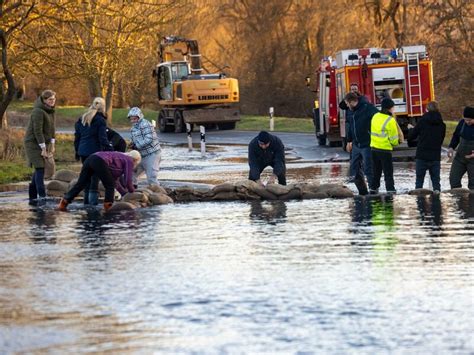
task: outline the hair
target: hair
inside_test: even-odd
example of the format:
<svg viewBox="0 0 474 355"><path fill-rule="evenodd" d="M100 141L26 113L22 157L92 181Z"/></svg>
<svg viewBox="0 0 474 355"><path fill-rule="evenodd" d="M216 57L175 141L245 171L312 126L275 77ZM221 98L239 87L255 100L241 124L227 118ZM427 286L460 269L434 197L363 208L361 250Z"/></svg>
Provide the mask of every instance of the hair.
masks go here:
<svg viewBox="0 0 474 355"><path fill-rule="evenodd" d="M353 101L357 101L359 100L359 96L356 94L352 92L349 92L344 98L345 101L349 102Z"/></svg>
<svg viewBox="0 0 474 355"><path fill-rule="evenodd" d="M98 112L105 114L105 101L104 99L100 97L95 97L91 105L88 109L82 116L81 121L84 126L89 125L90 125L93 118L96 114Z"/></svg>
<svg viewBox="0 0 474 355"><path fill-rule="evenodd" d="M134 161L134 166L137 166L141 161L141 157L140 153L136 150L132 150L126 153L125 154L131 157Z"/></svg>
<svg viewBox="0 0 474 355"><path fill-rule="evenodd" d="M52 91L54 90L47 89L42 92L40 96L43 101L49 99L51 97L56 96L56 92Z"/></svg>
<svg viewBox="0 0 474 355"><path fill-rule="evenodd" d="M432 101L427 104L427 111L430 112L439 112L439 105L436 101Z"/></svg>

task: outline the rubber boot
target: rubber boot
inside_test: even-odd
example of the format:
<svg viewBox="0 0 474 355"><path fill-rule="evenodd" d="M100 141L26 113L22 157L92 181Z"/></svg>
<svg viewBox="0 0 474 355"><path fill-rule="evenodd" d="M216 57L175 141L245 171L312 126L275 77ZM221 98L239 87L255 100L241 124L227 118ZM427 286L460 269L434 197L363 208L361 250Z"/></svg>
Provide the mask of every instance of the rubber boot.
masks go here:
<svg viewBox="0 0 474 355"><path fill-rule="evenodd" d="M58 210L63 211L67 211L67 207L69 203L66 199L62 198L58 206Z"/></svg>
<svg viewBox="0 0 474 355"><path fill-rule="evenodd" d="M113 203L114 202L104 202L104 211L106 212L112 207Z"/></svg>
<svg viewBox="0 0 474 355"><path fill-rule="evenodd" d="M88 201L90 205L98 205L99 199L99 193L98 191L94 191L90 190L88 196Z"/></svg>

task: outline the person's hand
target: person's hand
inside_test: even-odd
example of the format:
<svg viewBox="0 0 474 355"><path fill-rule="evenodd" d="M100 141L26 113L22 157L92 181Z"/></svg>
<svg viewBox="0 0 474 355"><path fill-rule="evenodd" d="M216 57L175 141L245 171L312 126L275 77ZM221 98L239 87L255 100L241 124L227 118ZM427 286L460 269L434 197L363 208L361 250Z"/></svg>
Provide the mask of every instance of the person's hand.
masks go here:
<svg viewBox="0 0 474 355"><path fill-rule="evenodd" d="M80 157L76 152L75 156L75 160L77 161L80 161Z"/></svg>
<svg viewBox="0 0 474 355"><path fill-rule="evenodd" d="M129 149L131 150L135 150L137 149L134 143L132 142L130 142L128 146Z"/></svg>
<svg viewBox="0 0 474 355"><path fill-rule="evenodd" d="M48 153L46 148L42 148L41 151L41 156L44 158L48 158Z"/></svg>
<svg viewBox="0 0 474 355"><path fill-rule="evenodd" d="M474 157L474 149L473 151L472 149L471 154L465 156L466 159L473 159Z"/></svg>
<svg viewBox="0 0 474 355"><path fill-rule="evenodd" d="M260 179L259 178L256 182L258 185L259 183L259 185L264 187L265 186L262 180Z"/></svg>
<svg viewBox="0 0 474 355"><path fill-rule="evenodd" d="M346 150L349 154L352 150L352 142L348 142L346 146Z"/></svg>
<svg viewBox="0 0 474 355"><path fill-rule="evenodd" d="M415 127L413 125L409 123L407 126L408 129L411 129Z"/></svg>
<svg viewBox="0 0 474 355"><path fill-rule="evenodd" d="M273 173L269 179L267 184L274 184L277 177L275 174L274 175Z"/></svg>
<svg viewBox="0 0 474 355"><path fill-rule="evenodd" d="M449 148L448 151L448 152L447 154L448 158L452 158L454 155L454 150L453 148Z"/></svg>

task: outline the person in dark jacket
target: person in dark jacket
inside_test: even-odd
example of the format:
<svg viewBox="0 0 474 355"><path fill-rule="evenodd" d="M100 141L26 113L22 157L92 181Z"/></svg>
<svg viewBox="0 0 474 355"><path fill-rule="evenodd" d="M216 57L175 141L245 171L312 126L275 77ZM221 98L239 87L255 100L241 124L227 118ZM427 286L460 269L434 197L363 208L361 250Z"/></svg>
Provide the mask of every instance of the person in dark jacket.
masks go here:
<svg viewBox="0 0 474 355"><path fill-rule="evenodd" d="M274 183L277 178L280 185L286 185L286 171L284 146L280 138L265 131L261 131L249 144L248 149L248 160L250 169L249 176L249 180L253 180L262 185L264 185L260 178L261 173L267 166L271 166L273 169L273 173L268 182L269 184Z"/></svg>
<svg viewBox="0 0 474 355"><path fill-rule="evenodd" d="M35 102L31 117L27 127L24 139L24 143L27 160L30 166L34 167L34 171L31 182L29 185L29 199L30 203L37 201L44 200L46 193L44 182L45 164L45 160L50 155L55 154L55 109L56 93L51 90L44 90Z"/></svg>
<svg viewBox="0 0 474 355"><path fill-rule="evenodd" d="M418 140L415 159L416 159L416 180L415 189L422 189L427 169L429 172L434 192L441 192L440 177L441 148L445 137L446 127L441 116L437 102L433 101L427 104L427 111L419 120L414 128L410 124L408 127L409 129L408 140Z"/></svg>
<svg viewBox="0 0 474 355"><path fill-rule="evenodd" d="M105 188L104 209L107 211L112 206L114 199L114 190L117 189L122 195L128 192L134 192L133 179L133 170L141 162L141 154L137 151L133 150L127 153L115 152L110 151L104 152L99 152L92 154L85 160L79 177L76 183L64 196L61 200L58 209L62 211L66 211L68 206L80 192L88 186L93 176L98 176Z"/></svg>
<svg viewBox="0 0 474 355"><path fill-rule="evenodd" d="M470 190L474 190L474 107L466 106L463 113L463 118L459 121L449 145L448 156L450 158L454 157L451 167L449 180L452 189L462 187L461 181L466 171L468 175L468 187ZM454 150L457 148L456 154L454 156Z"/></svg>
<svg viewBox="0 0 474 355"><path fill-rule="evenodd" d="M125 140L119 133L112 129L108 127L106 129L107 135L107 139L111 142L114 151L122 152L126 152L127 145Z"/></svg>
<svg viewBox="0 0 474 355"><path fill-rule="evenodd" d="M372 193L376 193L376 189L373 184L373 179L372 162L370 143L371 122L373 115L379 112L376 107L354 93L348 93L345 97L346 104L353 112L353 117L347 133L347 151L351 153L350 170L350 181L355 183L360 195L365 195L369 193L364 177L365 174L370 189Z"/></svg>
<svg viewBox="0 0 474 355"><path fill-rule="evenodd" d="M100 97L96 97L89 108L75 124L75 138L74 143L76 154L76 159L83 163L90 155L99 151L114 151L113 147L107 136L107 129L105 112L106 108L104 99ZM90 186L87 186L84 192L84 204L97 204L99 195L98 186L99 181L97 177L92 177Z"/></svg>
<svg viewBox="0 0 474 355"><path fill-rule="evenodd" d="M353 112L349 107L344 99L338 104L340 109L345 111L345 139L344 150L348 149L347 148L347 133L350 128L351 123L353 118ZM351 83L350 86L350 90L349 92L353 93L359 96L360 100L365 100L363 101L368 102L367 98L359 92L359 88L357 83Z"/></svg>

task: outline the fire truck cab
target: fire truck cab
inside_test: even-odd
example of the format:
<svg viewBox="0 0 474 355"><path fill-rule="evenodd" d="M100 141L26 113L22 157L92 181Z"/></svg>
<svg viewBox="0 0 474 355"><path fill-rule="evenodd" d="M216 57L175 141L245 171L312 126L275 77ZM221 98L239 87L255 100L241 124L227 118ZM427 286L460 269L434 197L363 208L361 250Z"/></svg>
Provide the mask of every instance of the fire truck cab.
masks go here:
<svg viewBox="0 0 474 355"><path fill-rule="evenodd" d="M330 146L342 145L345 141L346 133L346 111L339 109L339 104L347 93L351 85L357 85L360 93L380 110L382 98L389 97L394 101L396 119L402 129L406 134L408 123L415 124L418 119L425 112L427 103L434 100L434 91L432 69L432 63L427 53L424 45L402 47L397 49L368 48L343 50L337 53L335 61L330 57L322 60L317 71L318 83L317 93L318 97L313 114L317 138L320 145L324 145L328 142ZM415 144L408 141L409 145Z"/></svg>

